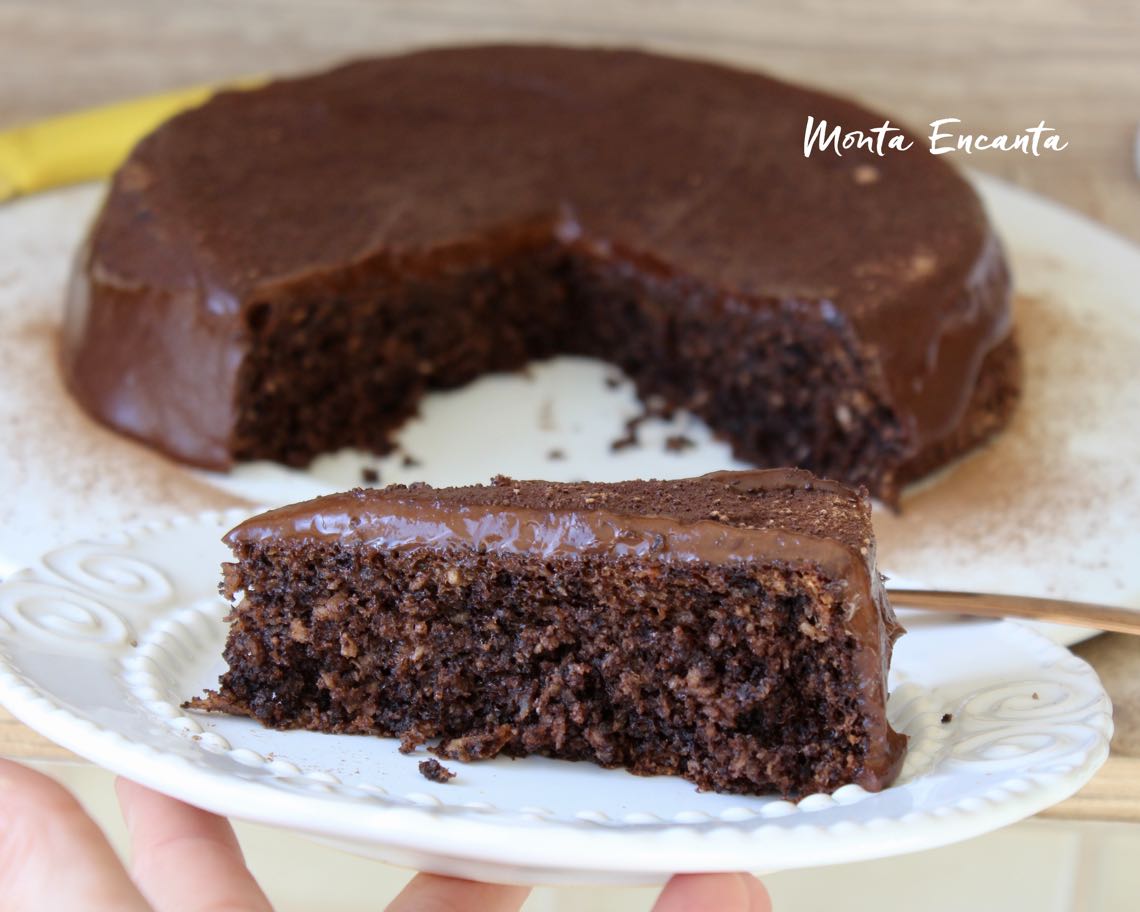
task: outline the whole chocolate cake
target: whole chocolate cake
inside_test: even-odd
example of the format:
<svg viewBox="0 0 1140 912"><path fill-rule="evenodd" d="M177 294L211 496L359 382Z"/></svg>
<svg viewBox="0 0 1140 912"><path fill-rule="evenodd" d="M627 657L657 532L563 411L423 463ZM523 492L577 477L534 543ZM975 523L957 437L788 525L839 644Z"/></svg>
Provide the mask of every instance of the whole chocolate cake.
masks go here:
<svg viewBox="0 0 1140 912"><path fill-rule="evenodd" d="M867 495L796 469L716 473L692 479L591 484L496 479L492 485L442 489L419 485L350 491L249 518L226 536L237 562L225 565L223 591L235 604L219 690L188 704L194 708L246 714L269 726L400 737L406 750L427 741L440 756L463 760L533 754L619 766L643 774L674 774L716 791L801 795L854 783L878 791L898 774L905 742L885 718L887 667L898 628L877 572Z"/></svg>
<svg viewBox="0 0 1140 912"><path fill-rule="evenodd" d="M803 152L807 117L865 131L885 119L848 101L728 67L632 51L500 46L434 50L363 62L246 92L227 92L163 125L140 143L116 175L78 265L68 303L63 351L67 385L94 417L183 461L216 468L259 457L301 466L322 452L351 445L383 453L426 390L462 385L478 375L561 353L596 356L621 365L641 391L699 414L745 459L761 465L800 465L892 498L900 484L946 461L1003 425L1018 393L1018 363L1011 330L1008 275L1000 248L973 189L918 139L909 152Z"/></svg>

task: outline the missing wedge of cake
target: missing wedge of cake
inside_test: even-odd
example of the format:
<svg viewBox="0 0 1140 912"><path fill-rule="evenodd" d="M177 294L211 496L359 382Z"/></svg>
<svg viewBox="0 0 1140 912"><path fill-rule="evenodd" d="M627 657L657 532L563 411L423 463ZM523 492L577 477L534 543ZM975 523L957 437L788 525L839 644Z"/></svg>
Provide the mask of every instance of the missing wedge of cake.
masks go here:
<svg viewBox="0 0 1140 912"><path fill-rule="evenodd" d="M489 485L449 488L402 485L337 494L253 516L226 535L237 561L224 566L223 594L236 599L219 688L189 702L188 707L248 715L271 727L399 737L404 751L426 743L441 757L463 760L535 754L685 778L710 791L798 796L854 783L873 791L889 785L900 767L906 741L886 721L887 671L893 642L900 633L877 571L867 494L793 469L715 473L688 480L558 483L497 478Z"/></svg>

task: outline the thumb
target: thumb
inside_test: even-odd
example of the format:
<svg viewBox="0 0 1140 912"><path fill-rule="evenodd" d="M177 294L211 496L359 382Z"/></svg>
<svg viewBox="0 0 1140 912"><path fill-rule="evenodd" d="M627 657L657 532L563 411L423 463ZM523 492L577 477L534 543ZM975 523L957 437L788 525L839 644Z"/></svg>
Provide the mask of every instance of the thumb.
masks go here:
<svg viewBox="0 0 1140 912"><path fill-rule="evenodd" d="M130 879L104 835L69 792L45 775L0 758L0 912L39 912L46 909L81 909L87 912L149 912L149 907Z"/></svg>
<svg viewBox="0 0 1140 912"><path fill-rule="evenodd" d="M673 876L665 887L653 908L653 912L772 912L771 901L765 888L755 877L747 874L689 874Z"/></svg>

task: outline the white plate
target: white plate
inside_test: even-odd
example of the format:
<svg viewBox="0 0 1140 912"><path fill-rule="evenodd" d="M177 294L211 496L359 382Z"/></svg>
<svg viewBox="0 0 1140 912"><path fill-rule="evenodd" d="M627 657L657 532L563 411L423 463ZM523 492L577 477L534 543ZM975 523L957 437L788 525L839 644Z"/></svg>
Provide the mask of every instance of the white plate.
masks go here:
<svg viewBox="0 0 1140 912"><path fill-rule="evenodd" d="M1027 365L1025 397L1010 428L991 445L907 495L903 515L876 512L881 564L889 576L919 585L1086 599L1140 609L1140 576L1133 571L1140 548L1140 388L1133 367L1140 344L1140 251L1079 216L989 178L977 182L1009 248L1022 303L1017 317ZM0 503L0 576L32 561L53 546L118 527L125 521L255 503L281 503L359 484L366 457L348 454L321 460L305 473L264 464L243 467L229 477L187 470L89 421L60 386L54 342L67 268L99 197L99 188L84 187L43 195L0 207L0 473L7 495ZM613 370L582 359L559 359L520 375L487 377L460 391L428 396L421 417L406 425L399 440L423 465L402 467L399 455L378 463L384 482L422 480L438 484L481 481L496 473L556 480L579 478L678 477L733 465L729 452L699 424L652 422L642 430L643 446L613 453L609 445L639 408L628 384L610 390L604 380ZM665 436L682 431L699 445L678 455L664 452ZM1071 628L1052 628L1052 636L1069 643L1083 636ZM550 460L551 450L561 450L565 459Z"/></svg>
<svg viewBox="0 0 1140 912"><path fill-rule="evenodd" d="M534 758L448 765L458 773L449 784L431 784L417 773L418 756L401 756L393 739L268 731L249 719L184 712L180 703L217 682L228 605L215 593L220 561L229 556L218 537L243 515L237 511L157 524L118 534L108 543L79 543L55 551L0 586L0 701L21 720L93 762L214 812L304 831L387 861L452 875L519 883L649 883L679 871L777 870L888 856L959 841L1026 817L1070 795L1089 779L1106 757L1112 727L1110 702L1090 667L1044 637L1007 621L915 626L896 649L889 714L893 725L912 739L898 783L875 795L853 785L799 801L698 793L691 784L673 777L644 778L589 765Z"/></svg>

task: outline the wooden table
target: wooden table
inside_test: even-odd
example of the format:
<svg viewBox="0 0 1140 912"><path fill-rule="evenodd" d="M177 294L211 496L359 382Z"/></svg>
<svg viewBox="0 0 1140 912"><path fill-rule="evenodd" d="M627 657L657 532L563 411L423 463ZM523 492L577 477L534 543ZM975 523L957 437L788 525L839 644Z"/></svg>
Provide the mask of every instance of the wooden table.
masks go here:
<svg viewBox="0 0 1140 912"><path fill-rule="evenodd" d="M1069 141L1066 150L1037 157L995 152L975 153L967 163L1063 203L1140 243L1140 186L1135 147L1140 119L1140 17L1133 0L1099 0L1095 4L1045 0L1030 5L956 0L863 0L796 0L765 6L740 0L583 0L572 5L535 0L415 0L399 3L370 0L243 0L201 0L193 4L130 0L53 0L0 1L0 128L30 119L150 92L258 73L286 73L310 70L341 59L404 47L453 42L541 39L594 44L634 44L739 63L858 97L919 127L939 117L959 117L964 131L989 134L1014 133L1045 120ZM1140 639L1106 634L1075 648L1095 666L1113 699L1117 729L1110 761L1079 795L1047 812L1053 817L1140 821ZM69 758L69 754L0 713L0 753L16 757Z"/></svg>

